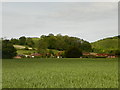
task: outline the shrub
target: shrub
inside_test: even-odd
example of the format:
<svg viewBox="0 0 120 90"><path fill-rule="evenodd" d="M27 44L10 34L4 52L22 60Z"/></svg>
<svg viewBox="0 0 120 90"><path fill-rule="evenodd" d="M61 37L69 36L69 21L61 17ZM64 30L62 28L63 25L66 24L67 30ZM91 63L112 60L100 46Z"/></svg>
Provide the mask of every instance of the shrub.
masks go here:
<svg viewBox="0 0 120 90"><path fill-rule="evenodd" d="M77 47L70 47L69 49L65 51L65 57L68 58L80 58L81 55L82 57L82 51Z"/></svg>
<svg viewBox="0 0 120 90"><path fill-rule="evenodd" d="M2 43L2 58L4 58L9 59L10 57L10 59L17 55L17 51L16 53L17 50L14 48L12 42L11 44L9 40L3 40Z"/></svg>

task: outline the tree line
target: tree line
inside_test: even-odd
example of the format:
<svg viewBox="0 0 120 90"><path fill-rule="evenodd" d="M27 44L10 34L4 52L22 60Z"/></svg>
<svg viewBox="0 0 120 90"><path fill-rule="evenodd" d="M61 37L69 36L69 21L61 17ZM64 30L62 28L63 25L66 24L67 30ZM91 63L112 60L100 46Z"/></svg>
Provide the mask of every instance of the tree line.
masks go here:
<svg viewBox="0 0 120 90"><path fill-rule="evenodd" d="M15 45L25 45L30 47L35 48L38 50L36 51L40 51L44 50L43 51L47 49L54 49L56 50L69 52L70 50L75 52L72 53L76 53L77 52L81 55L82 52L88 52L92 51L92 48L90 43L82 39L75 37L71 37L66 35L62 36L61 34L57 34L56 37L54 34L50 34L48 35L41 35L38 41L37 42L36 44L33 39L34 38L30 38L23 36L18 39L13 38L9 40L1 40L3 41L2 45L3 51L2 50L3 56L4 58L5 56L3 55L7 55L6 53L10 53L14 55L9 55L12 57L16 55L16 49L12 46ZM71 53L71 52L68 54L66 53L65 52L66 56L69 56L68 57L70 56L68 55L72 56ZM5 58L10 58L8 54L8 56L8 57ZM75 51L76 49L76 52Z"/></svg>
<svg viewBox="0 0 120 90"><path fill-rule="evenodd" d="M62 34L57 34L55 37L54 34L48 34L50 35L45 36L47 35L41 35L37 43L34 42L32 38L28 38L24 36L23 36L18 39L13 39L13 38L9 41L13 44L20 45L29 45L27 46L39 49L49 49L62 50L60 51L64 50L67 50L69 47L74 46L79 48L83 51L86 52L90 52L92 49L91 44L88 42L82 39L75 37L70 37L66 35L64 36L60 35Z"/></svg>

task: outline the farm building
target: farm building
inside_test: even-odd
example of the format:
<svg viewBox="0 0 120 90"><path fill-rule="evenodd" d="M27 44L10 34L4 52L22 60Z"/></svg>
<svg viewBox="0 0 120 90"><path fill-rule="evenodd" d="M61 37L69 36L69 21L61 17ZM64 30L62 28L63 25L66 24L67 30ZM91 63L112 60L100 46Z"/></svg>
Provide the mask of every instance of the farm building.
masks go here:
<svg viewBox="0 0 120 90"><path fill-rule="evenodd" d="M118 57L112 54L100 53L83 53L84 56L88 56L101 57L111 58L115 58Z"/></svg>

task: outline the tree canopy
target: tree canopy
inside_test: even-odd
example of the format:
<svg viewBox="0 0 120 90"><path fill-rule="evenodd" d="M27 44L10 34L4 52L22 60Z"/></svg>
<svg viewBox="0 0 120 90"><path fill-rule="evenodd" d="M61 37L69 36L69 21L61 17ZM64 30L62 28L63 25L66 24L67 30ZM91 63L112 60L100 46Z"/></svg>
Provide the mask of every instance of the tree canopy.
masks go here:
<svg viewBox="0 0 120 90"><path fill-rule="evenodd" d="M16 56L17 52L16 54L16 49L14 48L12 43L8 40L3 40L2 43L2 58L14 58L12 57Z"/></svg>
<svg viewBox="0 0 120 90"><path fill-rule="evenodd" d="M69 48L73 46L80 48L82 51L87 52L91 51L92 49L91 44L88 42L76 37L72 37L66 36L68 35L63 36L60 34L56 35L56 36L52 34L50 34L47 36L43 35L45 36L42 35L39 41L39 45L38 43L39 47L37 48L43 48L43 46L49 49L63 50L67 50Z"/></svg>
<svg viewBox="0 0 120 90"><path fill-rule="evenodd" d="M68 58L80 58L81 55L82 57L82 52L78 47L72 46L74 47L71 47L67 50L65 52L65 57Z"/></svg>

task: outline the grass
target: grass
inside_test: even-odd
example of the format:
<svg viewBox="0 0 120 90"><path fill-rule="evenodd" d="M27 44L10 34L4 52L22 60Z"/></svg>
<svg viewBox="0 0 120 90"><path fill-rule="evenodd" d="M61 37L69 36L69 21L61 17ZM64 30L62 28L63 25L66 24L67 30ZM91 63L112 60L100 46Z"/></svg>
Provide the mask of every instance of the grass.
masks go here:
<svg viewBox="0 0 120 90"><path fill-rule="evenodd" d="M106 50L117 50L118 48L118 38L113 38L115 37L111 38L108 38L101 40L91 43L92 47L92 48Z"/></svg>
<svg viewBox="0 0 120 90"><path fill-rule="evenodd" d="M118 86L118 66L117 59L79 59L81 58L75 59L74 58L68 59L44 59L40 58L42 59L4 59L3 62L3 72L2 76L3 80L2 86L3 84L3 88L117 88Z"/></svg>
<svg viewBox="0 0 120 90"><path fill-rule="evenodd" d="M32 53L30 54L34 53L37 53L37 51L35 50L17 50L17 54L25 54Z"/></svg>
<svg viewBox="0 0 120 90"><path fill-rule="evenodd" d="M21 50L23 49L19 50L21 49L17 50L17 54L19 55L20 54L28 54L37 53L37 50ZM58 50L51 49L54 53L54 54L58 53ZM48 52L49 52L50 49L45 50Z"/></svg>

